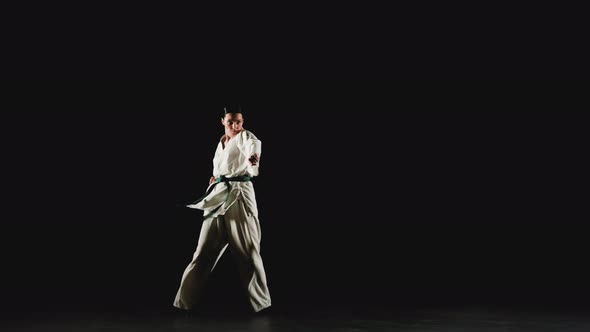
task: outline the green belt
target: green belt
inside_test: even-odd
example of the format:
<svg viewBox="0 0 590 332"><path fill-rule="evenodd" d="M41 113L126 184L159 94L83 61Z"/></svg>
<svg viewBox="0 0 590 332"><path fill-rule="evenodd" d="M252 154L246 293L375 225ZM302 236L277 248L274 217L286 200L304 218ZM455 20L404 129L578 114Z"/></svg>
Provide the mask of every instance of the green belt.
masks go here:
<svg viewBox="0 0 590 332"><path fill-rule="evenodd" d="M226 177L222 175L222 176L216 178L207 191L205 195L193 202L188 205L196 204L204 200L212 191L216 185L222 182L226 184L226 197L223 203L216 208L203 218L206 219L210 217L215 213L228 201L230 192L231 190L231 186L230 181L242 182L246 182L251 181L252 177L246 176Z"/></svg>

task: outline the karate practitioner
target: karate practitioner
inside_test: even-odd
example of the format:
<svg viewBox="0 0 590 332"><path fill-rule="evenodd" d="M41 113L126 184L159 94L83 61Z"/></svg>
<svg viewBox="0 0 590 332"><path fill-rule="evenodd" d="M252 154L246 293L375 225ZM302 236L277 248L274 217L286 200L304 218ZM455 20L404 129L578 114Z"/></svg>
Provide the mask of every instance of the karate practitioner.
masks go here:
<svg viewBox="0 0 590 332"><path fill-rule="evenodd" d="M221 123L225 129L225 133L220 139L213 161L213 175L210 180L206 195L187 207L204 210L204 218L197 247L192 260L185 270L173 305L177 308L187 310L193 309L203 291L203 286L227 247L237 263L240 277L249 297L249 304L255 313L271 306L271 301L260 251L261 232L254 188L250 178L259 175L259 164L261 153L261 141L249 131L243 128L243 115L240 109L225 108Z"/></svg>

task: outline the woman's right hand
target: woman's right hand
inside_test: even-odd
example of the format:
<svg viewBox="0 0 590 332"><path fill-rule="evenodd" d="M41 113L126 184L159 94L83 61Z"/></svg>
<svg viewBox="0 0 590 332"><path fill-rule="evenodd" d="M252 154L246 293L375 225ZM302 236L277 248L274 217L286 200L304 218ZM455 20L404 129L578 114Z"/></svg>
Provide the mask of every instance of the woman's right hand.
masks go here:
<svg viewBox="0 0 590 332"><path fill-rule="evenodd" d="M214 183L216 178L213 176L210 178L209 185L210 185Z"/></svg>

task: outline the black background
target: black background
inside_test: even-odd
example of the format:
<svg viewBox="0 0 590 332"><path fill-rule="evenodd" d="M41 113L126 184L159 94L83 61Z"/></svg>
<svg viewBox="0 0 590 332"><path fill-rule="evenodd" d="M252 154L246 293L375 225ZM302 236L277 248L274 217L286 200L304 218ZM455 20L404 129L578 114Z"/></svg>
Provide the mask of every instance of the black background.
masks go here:
<svg viewBox="0 0 590 332"><path fill-rule="evenodd" d="M241 103L245 110L245 126L264 142L260 177L255 180L262 230L262 252L274 306L291 310L312 310L317 307L362 309L414 305L533 305L565 307L588 304L586 181L586 126L577 94L585 90L580 86L561 89L545 84L321 82L303 83L233 81L229 82L198 82L15 84L4 89L7 111L2 115L4 212L3 222L2 305L4 311L58 311L169 310L183 271L197 244L202 212L176 207L201 195L211 174L213 151L223 131L219 121L224 103ZM226 254L212 277L203 302L212 307L241 310L247 306L232 259Z"/></svg>

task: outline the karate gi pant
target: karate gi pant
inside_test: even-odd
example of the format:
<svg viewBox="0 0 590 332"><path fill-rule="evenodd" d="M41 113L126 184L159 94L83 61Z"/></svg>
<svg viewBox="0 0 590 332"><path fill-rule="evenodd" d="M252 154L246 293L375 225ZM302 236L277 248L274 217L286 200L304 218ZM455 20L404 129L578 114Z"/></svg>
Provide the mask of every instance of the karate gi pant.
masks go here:
<svg viewBox="0 0 590 332"><path fill-rule="evenodd" d="M206 282L209 276L213 271L218 261L228 247L238 266L241 281L247 292L251 307L255 313L272 305L267 283L265 272L260 252L261 231L259 221L256 215L248 212L244 205L242 196L226 210L225 214L204 220L201 230L198 244L192 260L185 270L174 302L174 306L181 309L189 310L193 309L203 291Z"/></svg>

